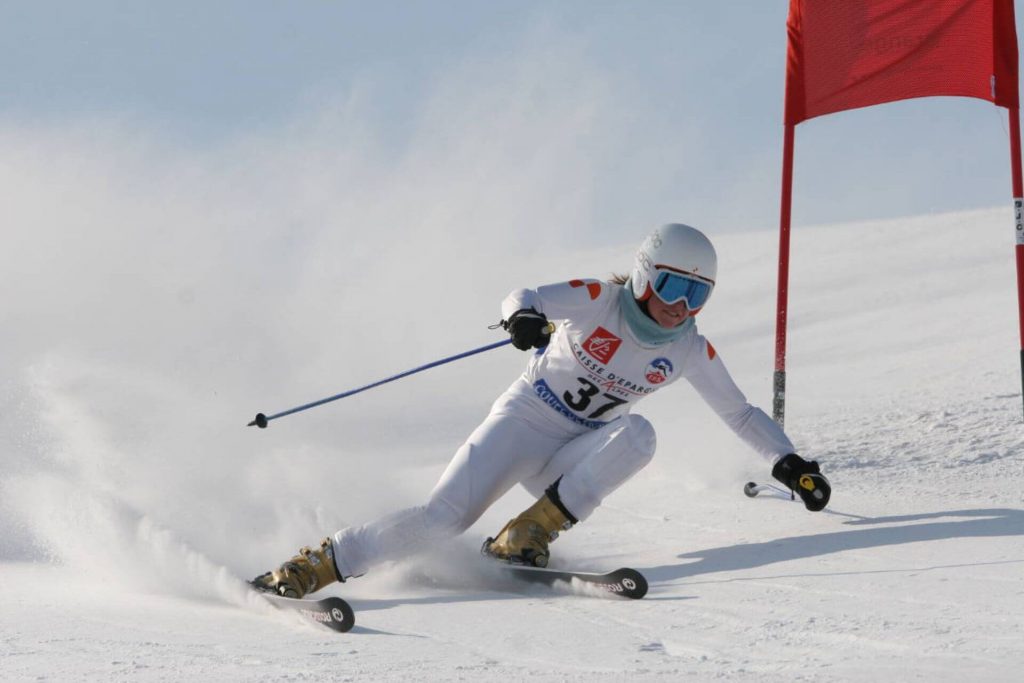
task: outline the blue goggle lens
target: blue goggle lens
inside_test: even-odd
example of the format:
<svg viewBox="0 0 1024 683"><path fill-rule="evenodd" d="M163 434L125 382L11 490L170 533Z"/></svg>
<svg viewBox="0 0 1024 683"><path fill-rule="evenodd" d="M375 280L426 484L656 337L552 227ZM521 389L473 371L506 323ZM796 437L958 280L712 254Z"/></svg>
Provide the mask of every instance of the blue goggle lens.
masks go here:
<svg viewBox="0 0 1024 683"><path fill-rule="evenodd" d="M688 309L693 310L700 308L706 303L713 288L709 283L676 273L662 272L658 273L654 283L653 290L662 301L670 305L685 300Z"/></svg>

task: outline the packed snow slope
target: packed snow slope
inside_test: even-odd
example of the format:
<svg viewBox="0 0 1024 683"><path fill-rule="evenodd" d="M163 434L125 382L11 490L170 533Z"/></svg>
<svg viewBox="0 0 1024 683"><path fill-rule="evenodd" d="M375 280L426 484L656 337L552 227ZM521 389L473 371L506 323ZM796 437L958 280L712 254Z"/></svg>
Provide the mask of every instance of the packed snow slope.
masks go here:
<svg viewBox="0 0 1024 683"><path fill-rule="evenodd" d="M42 226L2 258L5 291L26 293L2 302L5 372L0 400L0 680L466 680L597 681L650 680L1018 681L1024 658L1024 454L1010 210L996 209L794 230L786 429L804 455L818 459L835 487L831 505L822 514L768 494L750 500L741 493L745 481L770 482L768 466L733 437L688 386L676 385L637 407L659 431L654 462L554 545L554 565L596 570L630 565L648 575L652 590L643 601L625 602L562 589L515 589L494 579L475 554L480 542L529 502L524 491L512 491L460 540L325 591L347 597L357 611L357 627L343 636L309 626L250 599L240 583L341 527L424 499L455 448L524 365L526 357L508 346L273 423L266 431L244 426L257 411L276 412L502 337L487 330L505 293L516 287L624 271L647 225L623 235L621 248L586 250L560 243L532 249L499 236L496 245L472 231L439 240L436 234L298 232L297 242L276 242L268 230L218 244L183 220L159 242L127 230L102 244ZM770 411L776 242L773 232L718 235L708 227L720 253L719 287L698 322L751 400ZM225 210L225 230L246 223ZM50 281L26 275L42 263Z"/></svg>

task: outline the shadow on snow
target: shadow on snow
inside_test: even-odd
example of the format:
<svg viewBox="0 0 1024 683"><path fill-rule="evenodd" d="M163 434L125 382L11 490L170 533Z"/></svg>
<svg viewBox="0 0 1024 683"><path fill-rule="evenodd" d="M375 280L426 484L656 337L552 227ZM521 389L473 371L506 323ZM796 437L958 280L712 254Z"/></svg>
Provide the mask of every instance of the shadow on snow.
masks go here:
<svg viewBox="0 0 1024 683"><path fill-rule="evenodd" d="M764 542L733 545L690 552L677 556L690 562L641 569L651 582L663 582L690 577L757 568L779 563L847 551L957 538L1015 536L1024 535L1024 510L995 508L989 509L962 510L898 516L852 519L843 525L860 528L821 534L787 537ZM989 561L963 564L994 564ZM1024 562L1024 558L1007 562ZM738 577L732 581L755 577ZM948 521L937 521L945 518L956 518Z"/></svg>

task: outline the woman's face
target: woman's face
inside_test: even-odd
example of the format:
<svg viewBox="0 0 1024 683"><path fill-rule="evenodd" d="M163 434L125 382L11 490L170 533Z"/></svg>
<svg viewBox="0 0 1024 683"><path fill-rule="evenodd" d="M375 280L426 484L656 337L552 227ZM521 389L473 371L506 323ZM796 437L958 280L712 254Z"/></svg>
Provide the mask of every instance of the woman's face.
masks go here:
<svg viewBox="0 0 1024 683"><path fill-rule="evenodd" d="M652 295L647 301L648 311L652 319L664 328L673 328L683 323L691 314L684 300L670 305L665 303L656 295Z"/></svg>

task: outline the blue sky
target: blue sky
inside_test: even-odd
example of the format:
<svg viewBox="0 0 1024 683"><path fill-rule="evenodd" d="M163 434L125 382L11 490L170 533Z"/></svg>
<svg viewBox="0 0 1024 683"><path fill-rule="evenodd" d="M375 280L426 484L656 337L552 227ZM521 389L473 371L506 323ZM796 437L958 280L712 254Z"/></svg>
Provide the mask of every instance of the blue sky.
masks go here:
<svg viewBox="0 0 1024 683"><path fill-rule="evenodd" d="M592 98L594 127L580 144L595 151L586 167L568 164L591 184L589 221L596 240L612 242L623 227L679 219L720 231L773 228L777 223L786 2L758 0L727 2L290 2L40 2L3 2L0 49L5 67L0 78L0 125L44 138L64 130L113 126L169 148L205 153L259 138L270 148L299 128L315 137L315 126L346 108L348 125L372 141L375 161L404 156L431 132L428 120L445 97L452 111L474 111L482 122L506 110L510 102L483 93L501 93L504 79L518 78L520 91L507 91L518 107L534 107L538 129L566 112L549 101ZM827 223L1008 204L1009 182L1005 112L983 102L940 98L889 105L812 120L798 128L794 222ZM445 165L444 145L437 145L435 164ZM344 144L341 139L324 137L325 148ZM529 145L529 130L521 130L522 144Z"/></svg>

